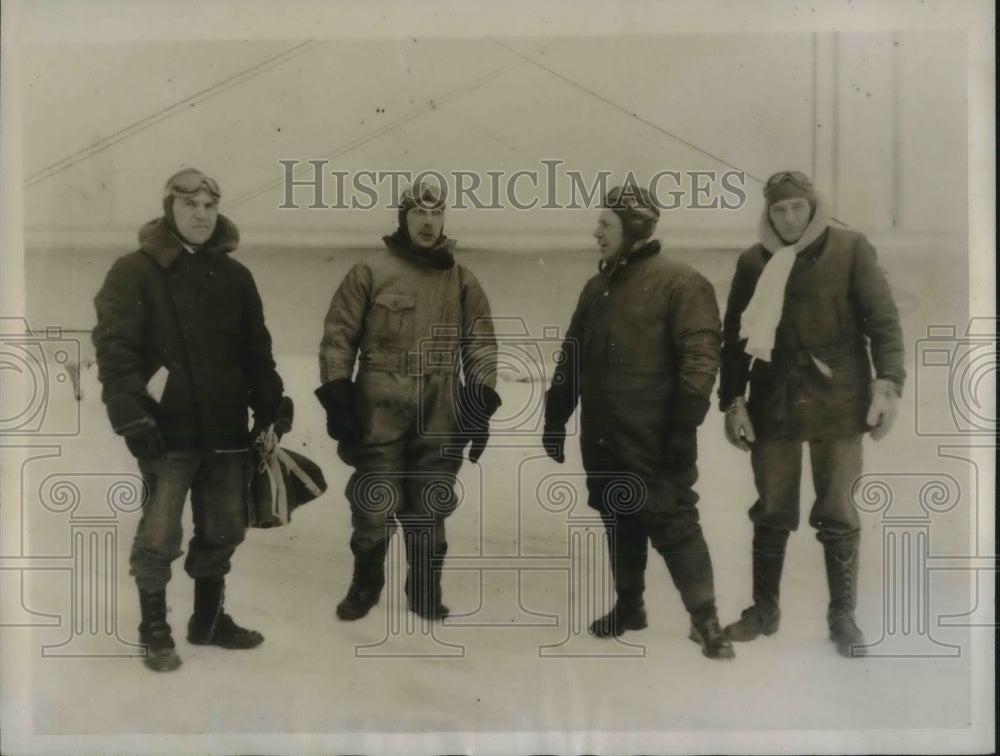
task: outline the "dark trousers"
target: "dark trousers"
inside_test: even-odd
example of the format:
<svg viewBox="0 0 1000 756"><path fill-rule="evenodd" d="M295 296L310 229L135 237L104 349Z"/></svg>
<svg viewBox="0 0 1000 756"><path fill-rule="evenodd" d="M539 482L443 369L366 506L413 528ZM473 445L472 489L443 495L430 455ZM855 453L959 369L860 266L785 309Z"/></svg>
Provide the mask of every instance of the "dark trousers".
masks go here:
<svg viewBox="0 0 1000 756"><path fill-rule="evenodd" d="M698 498L691 487L697 474L693 470L677 476L660 475L656 476L640 475L630 470L608 450L602 449L600 455L591 453L583 458L588 475L588 504L600 513L608 535L612 571L618 596L625 600L640 598L645 587L644 575L649 542L663 558L687 610L698 620L715 614L714 576L709 552L700 525L696 503Z"/></svg>
<svg viewBox="0 0 1000 756"><path fill-rule="evenodd" d="M808 523L817 530L817 538L825 544L858 537L861 522L851 497L851 488L862 472L862 436L844 438L808 441L815 497ZM758 440L752 445L751 460L759 498L749 511L750 520L758 526L787 531L797 530L800 517L800 494L802 459L802 441L780 440Z"/></svg>
<svg viewBox="0 0 1000 756"><path fill-rule="evenodd" d="M181 553L183 507L190 491L194 530L184 568L192 578L212 578L225 576L230 570L230 560L236 548L244 539L246 523L247 452L177 451L167 452L153 460L139 460L139 466L148 492L130 555L130 572L142 591L162 590L171 579L171 564Z"/></svg>
<svg viewBox="0 0 1000 756"><path fill-rule="evenodd" d="M414 376L370 372L359 375L358 383L362 390L362 405L371 407L365 418L363 436L359 443L352 445L341 443L337 449L341 459L356 469L347 483L346 494L351 509L352 541L361 551L376 548L401 525L405 535L431 528L434 554L446 549L445 521L460 504L455 492L456 476L462 464L461 455L444 456L442 446L452 442L456 424L450 375L444 374Z"/></svg>

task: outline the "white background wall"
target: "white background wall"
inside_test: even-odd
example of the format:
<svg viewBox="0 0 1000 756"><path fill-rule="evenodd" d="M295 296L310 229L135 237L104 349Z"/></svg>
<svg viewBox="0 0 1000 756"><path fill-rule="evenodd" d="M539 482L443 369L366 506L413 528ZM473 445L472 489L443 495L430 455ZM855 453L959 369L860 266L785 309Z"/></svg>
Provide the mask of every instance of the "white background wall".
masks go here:
<svg viewBox="0 0 1000 756"><path fill-rule="evenodd" d="M137 226L158 213L161 182L182 165L196 165L221 180L224 212L239 223L245 237L333 245L373 239L395 224L392 211L278 210L283 199L281 159L329 159L330 170L500 170L541 169L541 159L558 159L588 177L609 169L619 179L631 167L642 180L659 170L744 170L749 203L740 211L679 210L666 213L659 232L712 244L751 240L762 204L760 179L785 166L808 171L831 198L837 219L870 233L965 234L967 200L966 35L952 32L690 35L508 40L462 39L124 43L28 47L22 60L26 246L112 238L130 246ZM448 217L448 232L465 240L537 238L544 244L587 244L593 220L577 211L454 211ZM305 206L311 193L297 193Z"/></svg>

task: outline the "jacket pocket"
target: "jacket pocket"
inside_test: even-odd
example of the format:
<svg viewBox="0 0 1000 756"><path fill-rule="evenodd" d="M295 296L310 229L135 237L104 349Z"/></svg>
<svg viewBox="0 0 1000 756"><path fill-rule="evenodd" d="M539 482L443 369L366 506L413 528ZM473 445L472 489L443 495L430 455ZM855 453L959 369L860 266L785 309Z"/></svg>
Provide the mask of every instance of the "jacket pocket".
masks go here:
<svg viewBox="0 0 1000 756"><path fill-rule="evenodd" d="M370 336L374 343L385 346L408 348L414 340L416 300L414 295L384 293L377 296L370 312L367 325Z"/></svg>

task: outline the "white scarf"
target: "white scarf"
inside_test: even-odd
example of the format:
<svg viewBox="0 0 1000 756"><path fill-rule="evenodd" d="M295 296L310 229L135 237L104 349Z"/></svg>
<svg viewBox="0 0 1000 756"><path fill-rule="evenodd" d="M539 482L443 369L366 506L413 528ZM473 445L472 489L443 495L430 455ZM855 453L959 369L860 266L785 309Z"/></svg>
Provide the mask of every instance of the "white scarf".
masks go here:
<svg viewBox="0 0 1000 756"><path fill-rule="evenodd" d="M762 246L772 254L757 282L753 296L741 316L740 338L747 338L745 350L750 357L770 362L774 346L776 331L782 315L786 285L797 255L820 237L829 224L830 216L825 200L817 194L817 206L812 219L800 238L794 245L789 245L780 239L770 222L768 207L764 209L759 225L759 235Z"/></svg>

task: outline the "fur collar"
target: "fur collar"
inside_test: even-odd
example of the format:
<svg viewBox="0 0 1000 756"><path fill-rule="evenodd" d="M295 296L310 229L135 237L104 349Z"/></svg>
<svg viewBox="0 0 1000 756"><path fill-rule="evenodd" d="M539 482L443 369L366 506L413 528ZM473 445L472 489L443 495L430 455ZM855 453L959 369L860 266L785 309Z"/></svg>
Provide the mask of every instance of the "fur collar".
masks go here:
<svg viewBox="0 0 1000 756"><path fill-rule="evenodd" d="M397 230L393 235L383 237L383 241L391 252L402 258L421 265L443 270L453 267L455 262L453 252L457 241L448 238L443 235L434 247L425 250L417 248L411 244L403 232Z"/></svg>
<svg viewBox="0 0 1000 756"><path fill-rule="evenodd" d="M794 245L796 254L800 254L818 239L826 230L830 223L831 215L827 202L821 195L817 194L817 206L813 217L800 238ZM779 249L789 246L780 237L774 229L770 221L768 207L765 207L759 222L759 236L761 245L772 254L776 253Z"/></svg>
<svg viewBox="0 0 1000 756"><path fill-rule="evenodd" d="M151 257L163 268L169 267L181 253L186 251L184 243L164 216L145 224L139 231L139 241L142 250ZM213 235L201 246L200 251L218 254L227 254L236 249L239 242L239 233L235 224L223 215L219 215Z"/></svg>

